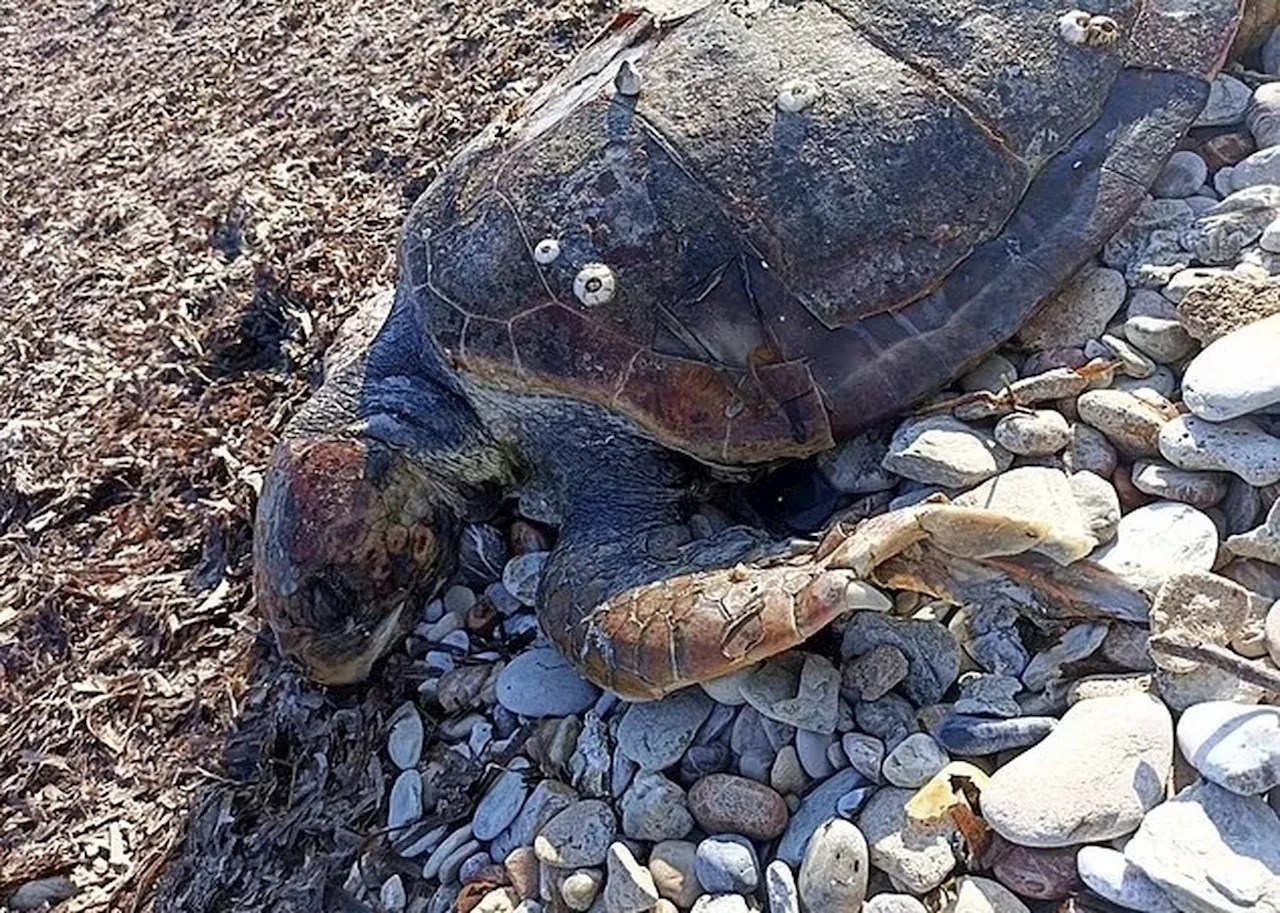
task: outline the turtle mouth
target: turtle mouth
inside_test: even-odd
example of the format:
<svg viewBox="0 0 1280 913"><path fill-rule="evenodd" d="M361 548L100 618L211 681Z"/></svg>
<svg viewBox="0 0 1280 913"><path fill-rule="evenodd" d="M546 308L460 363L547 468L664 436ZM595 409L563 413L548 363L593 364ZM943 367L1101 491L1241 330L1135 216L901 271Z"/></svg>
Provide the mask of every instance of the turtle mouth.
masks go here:
<svg viewBox="0 0 1280 913"><path fill-rule="evenodd" d="M259 606L273 630L282 653L300 663L309 679L324 685L346 685L362 681L408 626L416 607L440 586L451 560L451 517L421 466L404 453L370 438L309 437L283 440L276 448L264 484L255 525L255 592Z"/></svg>

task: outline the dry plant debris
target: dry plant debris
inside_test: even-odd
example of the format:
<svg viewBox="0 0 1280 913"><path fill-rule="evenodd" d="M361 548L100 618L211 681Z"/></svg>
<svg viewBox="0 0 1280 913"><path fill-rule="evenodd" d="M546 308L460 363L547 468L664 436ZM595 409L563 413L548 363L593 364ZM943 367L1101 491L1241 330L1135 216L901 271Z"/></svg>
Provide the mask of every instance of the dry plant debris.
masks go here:
<svg viewBox="0 0 1280 913"><path fill-rule="evenodd" d="M374 828L382 793L374 747L404 684L395 667L359 694L325 696L300 686L261 634L248 586L250 525L259 473L276 432L316 381L320 355L342 319L394 280L396 234L412 200L467 137L558 69L608 17L606 0L423 2L307 0L0 0L0 639L0 901L31 880L67 878L75 891L57 910L350 910L333 890Z"/></svg>

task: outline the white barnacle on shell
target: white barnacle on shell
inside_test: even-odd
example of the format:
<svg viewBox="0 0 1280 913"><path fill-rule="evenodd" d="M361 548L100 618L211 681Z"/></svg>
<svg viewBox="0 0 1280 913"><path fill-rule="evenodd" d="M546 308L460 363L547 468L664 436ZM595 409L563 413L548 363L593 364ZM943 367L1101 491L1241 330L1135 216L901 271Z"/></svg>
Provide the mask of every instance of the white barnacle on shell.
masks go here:
<svg viewBox="0 0 1280 913"><path fill-rule="evenodd" d="M554 238L544 238L538 242L534 248L533 255L536 262L541 265L547 265L555 261L560 255L561 251L561 247L558 241Z"/></svg>
<svg viewBox="0 0 1280 913"><path fill-rule="evenodd" d="M789 113L796 113L804 110L812 105L817 100L819 93L819 87L814 81L804 78L792 78L784 82L779 88L776 98L776 104L779 110Z"/></svg>
<svg viewBox="0 0 1280 913"><path fill-rule="evenodd" d="M1067 42L1073 45L1085 45L1097 47L1111 45L1120 38L1120 26L1113 18L1103 15L1096 15L1076 9L1061 16L1058 20L1059 35Z"/></svg>
<svg viewBox="0 0 1280 913"><path fill-rule="evenodd" d="M601 263L591 263L584 266L578 273L574 281L574 294L582 304L590 307L609 302L614 298L617 288L616 274L606 265Z"/></svg>
<svg viewBox="0 0 1280 913"><path fill-rule="evenodd" d="M1068 43L1074 45L1083 45L1087 39L1087 30L1091 16L1087 12L1076 9L1061 16L1058 21L1058 28L1060 36Z"/></svg>

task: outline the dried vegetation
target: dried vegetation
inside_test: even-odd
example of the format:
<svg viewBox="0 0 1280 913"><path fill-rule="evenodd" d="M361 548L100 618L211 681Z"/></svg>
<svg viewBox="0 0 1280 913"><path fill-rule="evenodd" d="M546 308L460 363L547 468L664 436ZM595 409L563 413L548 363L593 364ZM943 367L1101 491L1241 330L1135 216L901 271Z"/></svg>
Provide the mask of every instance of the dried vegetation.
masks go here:
<svg viewBox="0 0 1280 913"><path fill-rule="evenodd" d="M250 524L259 474L276 431L309 392L322 351L342 319L394 278L394 238L410 203L457 147L505 104L518 99L557 69L606 18L607 0L382 2L378 0L0 0L0 721L0 901L34 878L75 891L57 910L354 910L340 888L357 848L377 829L382 792L376 751L383 719L406 687L395 665L359 693L323 695L300 685L262 636L248 587Z"/></svg>

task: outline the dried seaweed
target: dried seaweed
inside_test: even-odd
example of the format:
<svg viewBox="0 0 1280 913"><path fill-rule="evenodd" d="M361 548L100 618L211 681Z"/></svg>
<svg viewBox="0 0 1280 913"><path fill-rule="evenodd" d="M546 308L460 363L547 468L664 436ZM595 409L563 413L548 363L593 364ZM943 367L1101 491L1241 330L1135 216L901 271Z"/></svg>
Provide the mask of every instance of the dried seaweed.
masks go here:
<svg viewBox="0 0 1280 913"><path fill-rule="evenodd" d="M248 588L250 525L261 470L276 432L311 389L323 350L343 318L394 282L395 238L410 204L456 148L503 106L528 94L600 26L609 4L575 0L548 4L291 0L0 0L0 496L0 900L25 881L66 875L78 890L59 910L299 909L352 860L381 792L362 793L380 705L396 687L383 680L358 697L325 697L312 707L270 661ZM281 758L303 759L316 791L304 802L279 791ZM169 904L156 903L153 890L174 858L185 879Z"/></svg>

